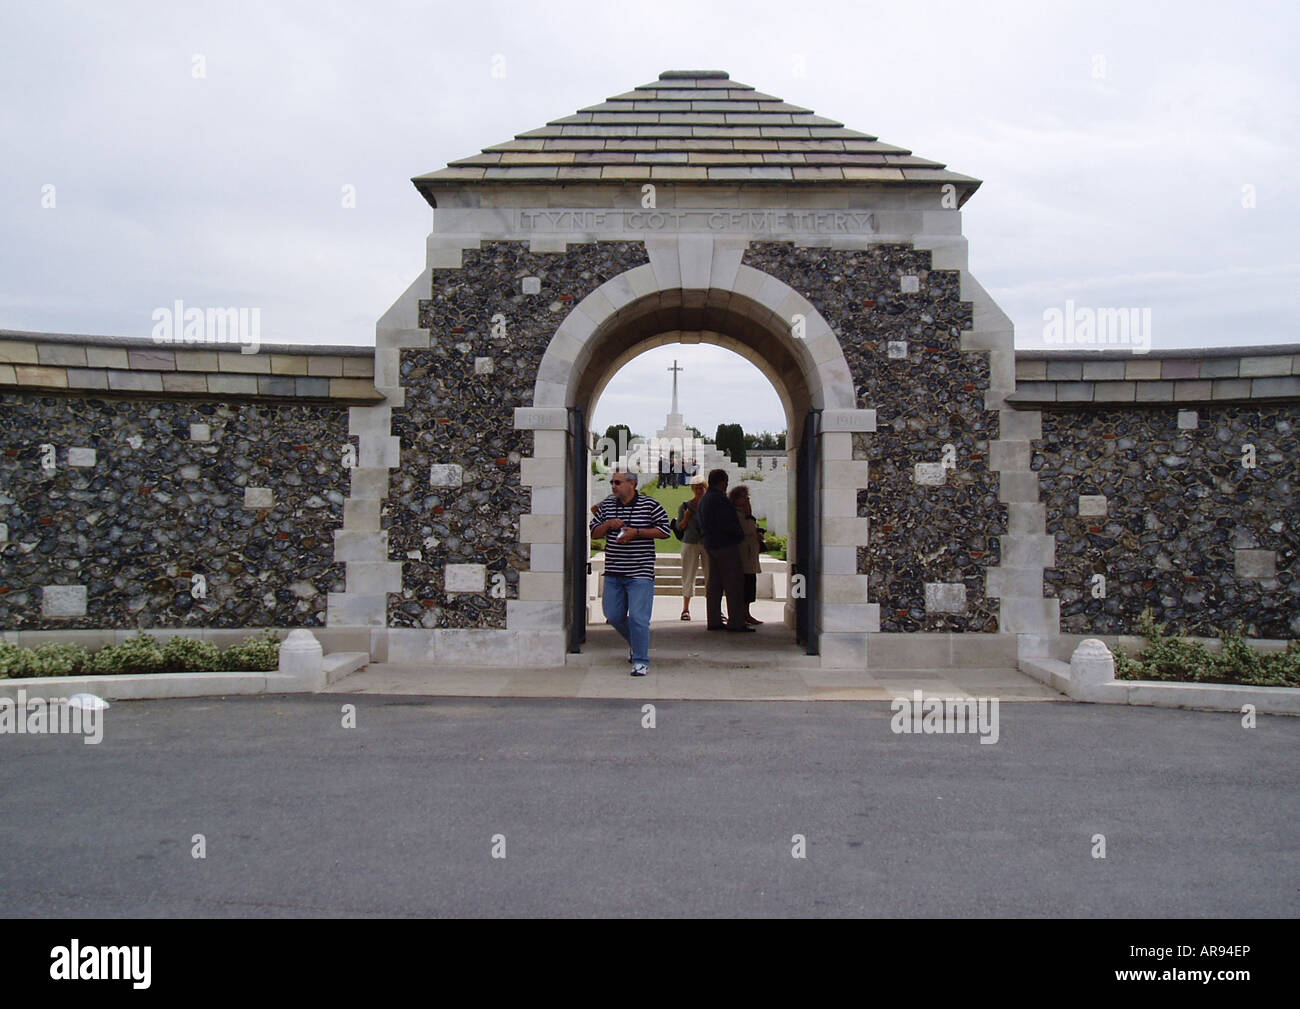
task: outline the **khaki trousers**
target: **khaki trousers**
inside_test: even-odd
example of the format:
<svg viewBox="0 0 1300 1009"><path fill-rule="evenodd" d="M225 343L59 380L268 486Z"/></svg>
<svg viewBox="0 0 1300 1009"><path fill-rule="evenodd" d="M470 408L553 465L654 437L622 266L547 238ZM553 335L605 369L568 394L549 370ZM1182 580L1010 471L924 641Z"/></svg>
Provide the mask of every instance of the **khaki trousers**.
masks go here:
<svg viewBox="0 0 1300 1009"><path fill-rule="evenodd" d="M702 565L707 588L710 566L708 555L704 548L702 543L687 543L683 542L681 550L683 595L684 599L691 599L694 594L694 587L697 572Z"/></svg>

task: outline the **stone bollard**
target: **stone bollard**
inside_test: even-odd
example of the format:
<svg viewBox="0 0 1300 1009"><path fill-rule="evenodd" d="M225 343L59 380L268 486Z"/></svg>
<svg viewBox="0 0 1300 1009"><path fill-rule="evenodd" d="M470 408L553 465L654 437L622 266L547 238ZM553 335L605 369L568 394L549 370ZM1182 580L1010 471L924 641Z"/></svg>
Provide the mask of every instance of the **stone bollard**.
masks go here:
<svg viewBox="0 0 1300 1009"><path fill-rule="evenodd" d="M280 673L292 676L299 680L306 689L313 691L322 690L326 685L326 679L323 667L323 649L319 642L308 629L295 629L290 632L280 646L278 668Z"/></svg>
<svg viewBox="0 0 1300 1009"><path fill-rule="evenodd" d="M1084 639L1073 652L1070 663L1071 696L1083 700L1102 700L1112 692L1107 688L1114 682L1115 665L1113 656L1105 643L1097 639Z"/></svg>

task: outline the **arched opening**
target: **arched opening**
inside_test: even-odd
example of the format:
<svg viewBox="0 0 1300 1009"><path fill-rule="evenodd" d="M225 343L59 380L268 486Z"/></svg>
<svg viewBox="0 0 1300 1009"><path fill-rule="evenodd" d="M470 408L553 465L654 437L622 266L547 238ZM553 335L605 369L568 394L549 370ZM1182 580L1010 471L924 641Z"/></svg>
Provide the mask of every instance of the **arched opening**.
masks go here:
<svg viewBox="0 0 1300 1009"><path fill-rule="evenodd" d="M683 519L682 508L696 497L690 478L704 479L714 468L728 471L732 493L744 489L744 500L765 535L766 552L749 558L744 580L751 595L746 611L761 634L751 645L793 641L794 612L790 607L788 546L794 515L794 470L788 466L789 396L781 396L773 382L745 358L725 347L719 334L680 334L676 341L632 348L609 365L609 375L598 385L587 416L590 467L588 504L594 506L611 496L610 470L631 469L639 473L639 492L659 500L671 518ZM709 563L693 527L684 534L655 541L655 581L652 622L655 632L684 623L699 625L707 620L705 575ZM592 542L589 624L598 630L603 620L605 540ZM737 425L749 439L762 432L770 436L765 447L751 447L742 456L725 436L718 445L713 437L721 424ZM678 633L670 643L683 646L689 643Z"/></svg>
<svg viewBox="0 0 1300 1009"><path fill-rule="evenodd" d="M819 522L811 513L816 506L819 470L811 464L820 451L813 429L824 399L812 353L799 334L803 328L786 323L758 301L731 291L660 291L633 301L597 324L578 348L566 377L566 402L571 421L566 546L568 603L566 610L571 652L585 649L589 617L593 647L616 651L619 646L591 590L599 575L589 566L586 524L592 497L591 453L605 429L593 430L594 409L608 383L625 365L653 348L673 344L711 344L733 352L753 364L772 386L781 403L787 436L780 478L785 481L783 528L787 543L785 563L772 571L771 590L782 598L778 617L761 635L741 636L750 647L780 652L788 662L818 651L814 620ZM678 625L666 620L655 621L654 648L667 657L683 658L699 649L718 647L705 643L701 621ZM697 614L703 618L703 600Z"/></svg>

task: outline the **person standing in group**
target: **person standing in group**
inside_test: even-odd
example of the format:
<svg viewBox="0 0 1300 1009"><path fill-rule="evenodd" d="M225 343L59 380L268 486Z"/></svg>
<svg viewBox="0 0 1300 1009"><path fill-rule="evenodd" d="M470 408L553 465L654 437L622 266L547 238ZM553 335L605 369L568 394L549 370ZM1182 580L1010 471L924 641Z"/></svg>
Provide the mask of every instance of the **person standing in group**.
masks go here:
<svg viewBox="0 0 1300 1009"><path fill-rule="evenodd" d="M638 492L636 473L620 472L611 475L612 494L600 503L590 524L591 537L606 539L603 608L607 620L629 644L633 676L645 676L649 669L650 623L654 597L655 539L669 537L669 517L659 501Z"/></svg>
<svg viewBox="0 0 1300 1009"><path fill-rule="evenodd" d="M749 604L755 603L757 576L761 571L760 556L763 544L763 535L753 514L748 489L745 485L738 485L729 492L728 497L736 510L745 536L740 548L746 604L745 609L745 622L750 625L758 625L764 623L749 612Z"/></svg>
<svg viewBox="0 0 1300 1009"><path fill-rule="evenodd" d="M755 628L745 623L744 582L739 549L745 538L736 508L727 498L728 473L722 469L714 469L708 475L708 490L701 500L698 515L703 541L709 556L709 567L707 585L707 629L713 631L754 632ZM723 624L721 600L725 593L727 600L728 622Z"/></svg>
<svg viewBox="0 0 1300 1009"><path fill-rule="evenodd" d="M706 586L709 578L709 558L702 542L697 510L705 492L706 480L701 474L691 478L691 486L695 497L680 504L677 519L677 529L682 542L681 553L683 597L683 606L680 619L687 622L691 619L690 604L693 597L696 572L702 565Z"/></svg>

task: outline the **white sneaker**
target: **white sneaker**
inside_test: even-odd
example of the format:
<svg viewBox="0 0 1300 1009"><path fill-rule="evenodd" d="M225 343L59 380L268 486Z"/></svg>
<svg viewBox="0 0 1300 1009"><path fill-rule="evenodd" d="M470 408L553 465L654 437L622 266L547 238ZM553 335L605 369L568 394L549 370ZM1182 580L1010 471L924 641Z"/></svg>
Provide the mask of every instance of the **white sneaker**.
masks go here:
<svg viewBox="0 0 1300 1009"><path fill-rule="evenodd" d="M648 672L648 666L643 664L635 664L631 674L633 676L645 676Z"/></svg>

